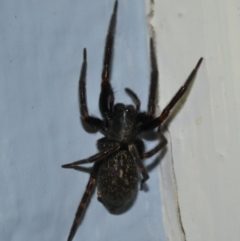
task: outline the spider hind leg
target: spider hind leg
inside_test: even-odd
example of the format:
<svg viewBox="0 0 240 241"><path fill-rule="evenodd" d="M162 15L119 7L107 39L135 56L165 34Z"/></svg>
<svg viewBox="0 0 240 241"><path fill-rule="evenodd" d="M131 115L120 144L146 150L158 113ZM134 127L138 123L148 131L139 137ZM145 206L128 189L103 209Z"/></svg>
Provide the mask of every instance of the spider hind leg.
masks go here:
<svg viewBox="0 0 240 241"><path fill-rule="evenodd" d="M83 218L84 213L92 195L95 188L96 187L98 170L101 164L102 163L98 162L93 166L93 168L91 172L89 180L87 184L86 189L83 195L80 203L78 207L77 211L75 215L75 218L72 225L67 241L72 241L79 226Z"/></svg>

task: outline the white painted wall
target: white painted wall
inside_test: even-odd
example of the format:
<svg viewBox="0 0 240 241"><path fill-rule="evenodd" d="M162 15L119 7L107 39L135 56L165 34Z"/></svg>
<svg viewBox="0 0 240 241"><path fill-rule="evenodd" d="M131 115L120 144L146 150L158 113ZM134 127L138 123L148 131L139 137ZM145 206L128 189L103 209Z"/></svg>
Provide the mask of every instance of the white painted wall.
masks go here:
<svg viewBox="0 0 240 241"><path fill-rule="evenodd" d="M155 32L160 73L160 107L163 108L182 84L200 57L204 57L204 60L190 92L184 102L177 108L176 113L169 123L167 133L170 143L167 153L162 161L161 172L161 189L163 196L163 211L167 240L210 241L235 241L240 239L240 194L239 189L240 177L239 173L240 169L239 152L240 132L239 128L240 116L240 1L223 1L203 0L199 1L155 0L155 4L151 6L155 13L150 20ZM176 221L179 217L184 230L184 234ZM176 214L179 207L180 217ZM149 1L146 2L149 8Z"/></svg>

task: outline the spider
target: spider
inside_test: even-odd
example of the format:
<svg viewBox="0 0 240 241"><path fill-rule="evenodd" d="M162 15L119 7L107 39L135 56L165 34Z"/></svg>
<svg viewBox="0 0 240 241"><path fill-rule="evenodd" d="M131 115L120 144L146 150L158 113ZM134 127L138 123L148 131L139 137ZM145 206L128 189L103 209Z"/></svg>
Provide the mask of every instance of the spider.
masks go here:
<svg viewBox="0 0 240 241"><path fill-rule="evenodd" d="M83 60L79 82L79 93L80 111L82 119L91 127L99 131L105 136L97 141L98 153L88 158L61 166L64 168L71 168L77 170L82 170L78 165L94 162L86 188L78 208L68 237L68 241L72 240L83 217L87 205L97 184L98 192L98 199L112 212L123 208L132 201L137 191L138 179L138 169L142 175L141 188L143 188L143 184L149 177L148 173L141 160L151 157L155 154L167 144L167 140L161 132L161 125L167 118L172 109L179 100L184 94L193 80L204 58L200 58L197 64L185 82L159 116L155 118L155 113L156 91L158 83L158 73L156 57L154 51L154 47L153 38L150 39L151 79L147 112L140 112L140 101L136 94L131 90L126 87L125 91L133 100L136 106L130 105L125 105L121 103L114 104L114 95L110 80L114 39L114 35L117 15L118 1L115 1L113 12L110 20L108 32L106 39L103 66L102 74L101 91L99 101L99 107L103 120L89 115L88 110L86 96L87 51L84 47L83 54ZM145 152L144 143L138 136L143 132L151 130L157 128L161 141L151 150Z"/></svg>

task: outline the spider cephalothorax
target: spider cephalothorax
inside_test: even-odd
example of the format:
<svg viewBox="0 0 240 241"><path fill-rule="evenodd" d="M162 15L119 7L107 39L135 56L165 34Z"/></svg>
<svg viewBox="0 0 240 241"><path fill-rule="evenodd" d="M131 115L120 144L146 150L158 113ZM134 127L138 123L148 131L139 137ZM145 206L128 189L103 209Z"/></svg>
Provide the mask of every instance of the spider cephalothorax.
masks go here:
<svg viewBox="0 0 240 241"><path fill-rule="evenodd" d="M97 141L97 146L100 152L88 158L68 164L61 167L80 170L78 165L86 163L94 163L86 189L79 206L67 241L72 240L79 225L87 204L91 196L96 185L98 189L98 198L109 210L113 211L124 207L132 201L137 191L138 179L138 170L142 175L141 186L149 177L148 173L143 164L142 160L154 155L167 144L167 140L161 132L160 126L167 118L170 112L175 105L184 94L193 80L202 61L202 57L183 85L175 95L159 116L155 117L156 90L158 85L158 72L156 58L154 51L154 46L152 37L150 40L151 78L147 112L140 112L140 101L136 94L131 90L127 88L125 90L135 103L135 107L132 105L126 105L119 103L114 105L114 96L110 81L110 74L112 58L118 1L115 1L114 9L112 14L106 39L102 76L101 89L99 104L100 109L103 119L89 116L87 107L85 82L87 66L87 52L84 48L83 55L83 60L79 83L79 96L81 117L87 124L104 134L104 137ZM145 152L144 143L138 136L142 133L157 128L161 140L158 145L151 150Z"/></svg>

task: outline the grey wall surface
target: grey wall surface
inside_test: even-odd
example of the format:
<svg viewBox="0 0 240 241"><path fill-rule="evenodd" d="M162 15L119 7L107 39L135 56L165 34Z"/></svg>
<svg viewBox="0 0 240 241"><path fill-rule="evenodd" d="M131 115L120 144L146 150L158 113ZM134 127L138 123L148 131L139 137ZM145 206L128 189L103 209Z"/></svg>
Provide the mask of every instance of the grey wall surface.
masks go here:
<svg viewBox="0 0 240 241"><path fill-rule="evenodd" d="M1 135L0 144L1 148L0 173L0 241L50 240L66 240L78 205L88 180L88 174L60 168L62 164L85 158L98 152L94 143L102 134L90 134L84 131L79 116L77 91L80 68L82 61L82 51L85 46L88 51L87 96L90 113L99 116L98 101L99 96L104 42L114 1L110 0L38 1L16 1L10 0L0 2L0 116L1 120L0 131ZM164 240L162 223L158 169L157 165L153 168L149 168L150 179L147 183L148 191L139 191L134 205L126 212L120 215L112 215L98 202L96 192L94 194L83 221L74 240L126 240L153 241ZM149 73L148 34L144 1L135 0L131 1L119 0L119 4L112 81L117 102L133 103L124 91L125 86L134 89L142 101L142 110L146 109L149 84ZM147 167L156 160L157 156L144 162ZM152 143L148 143L147 148L153 147Z"/></svg>

